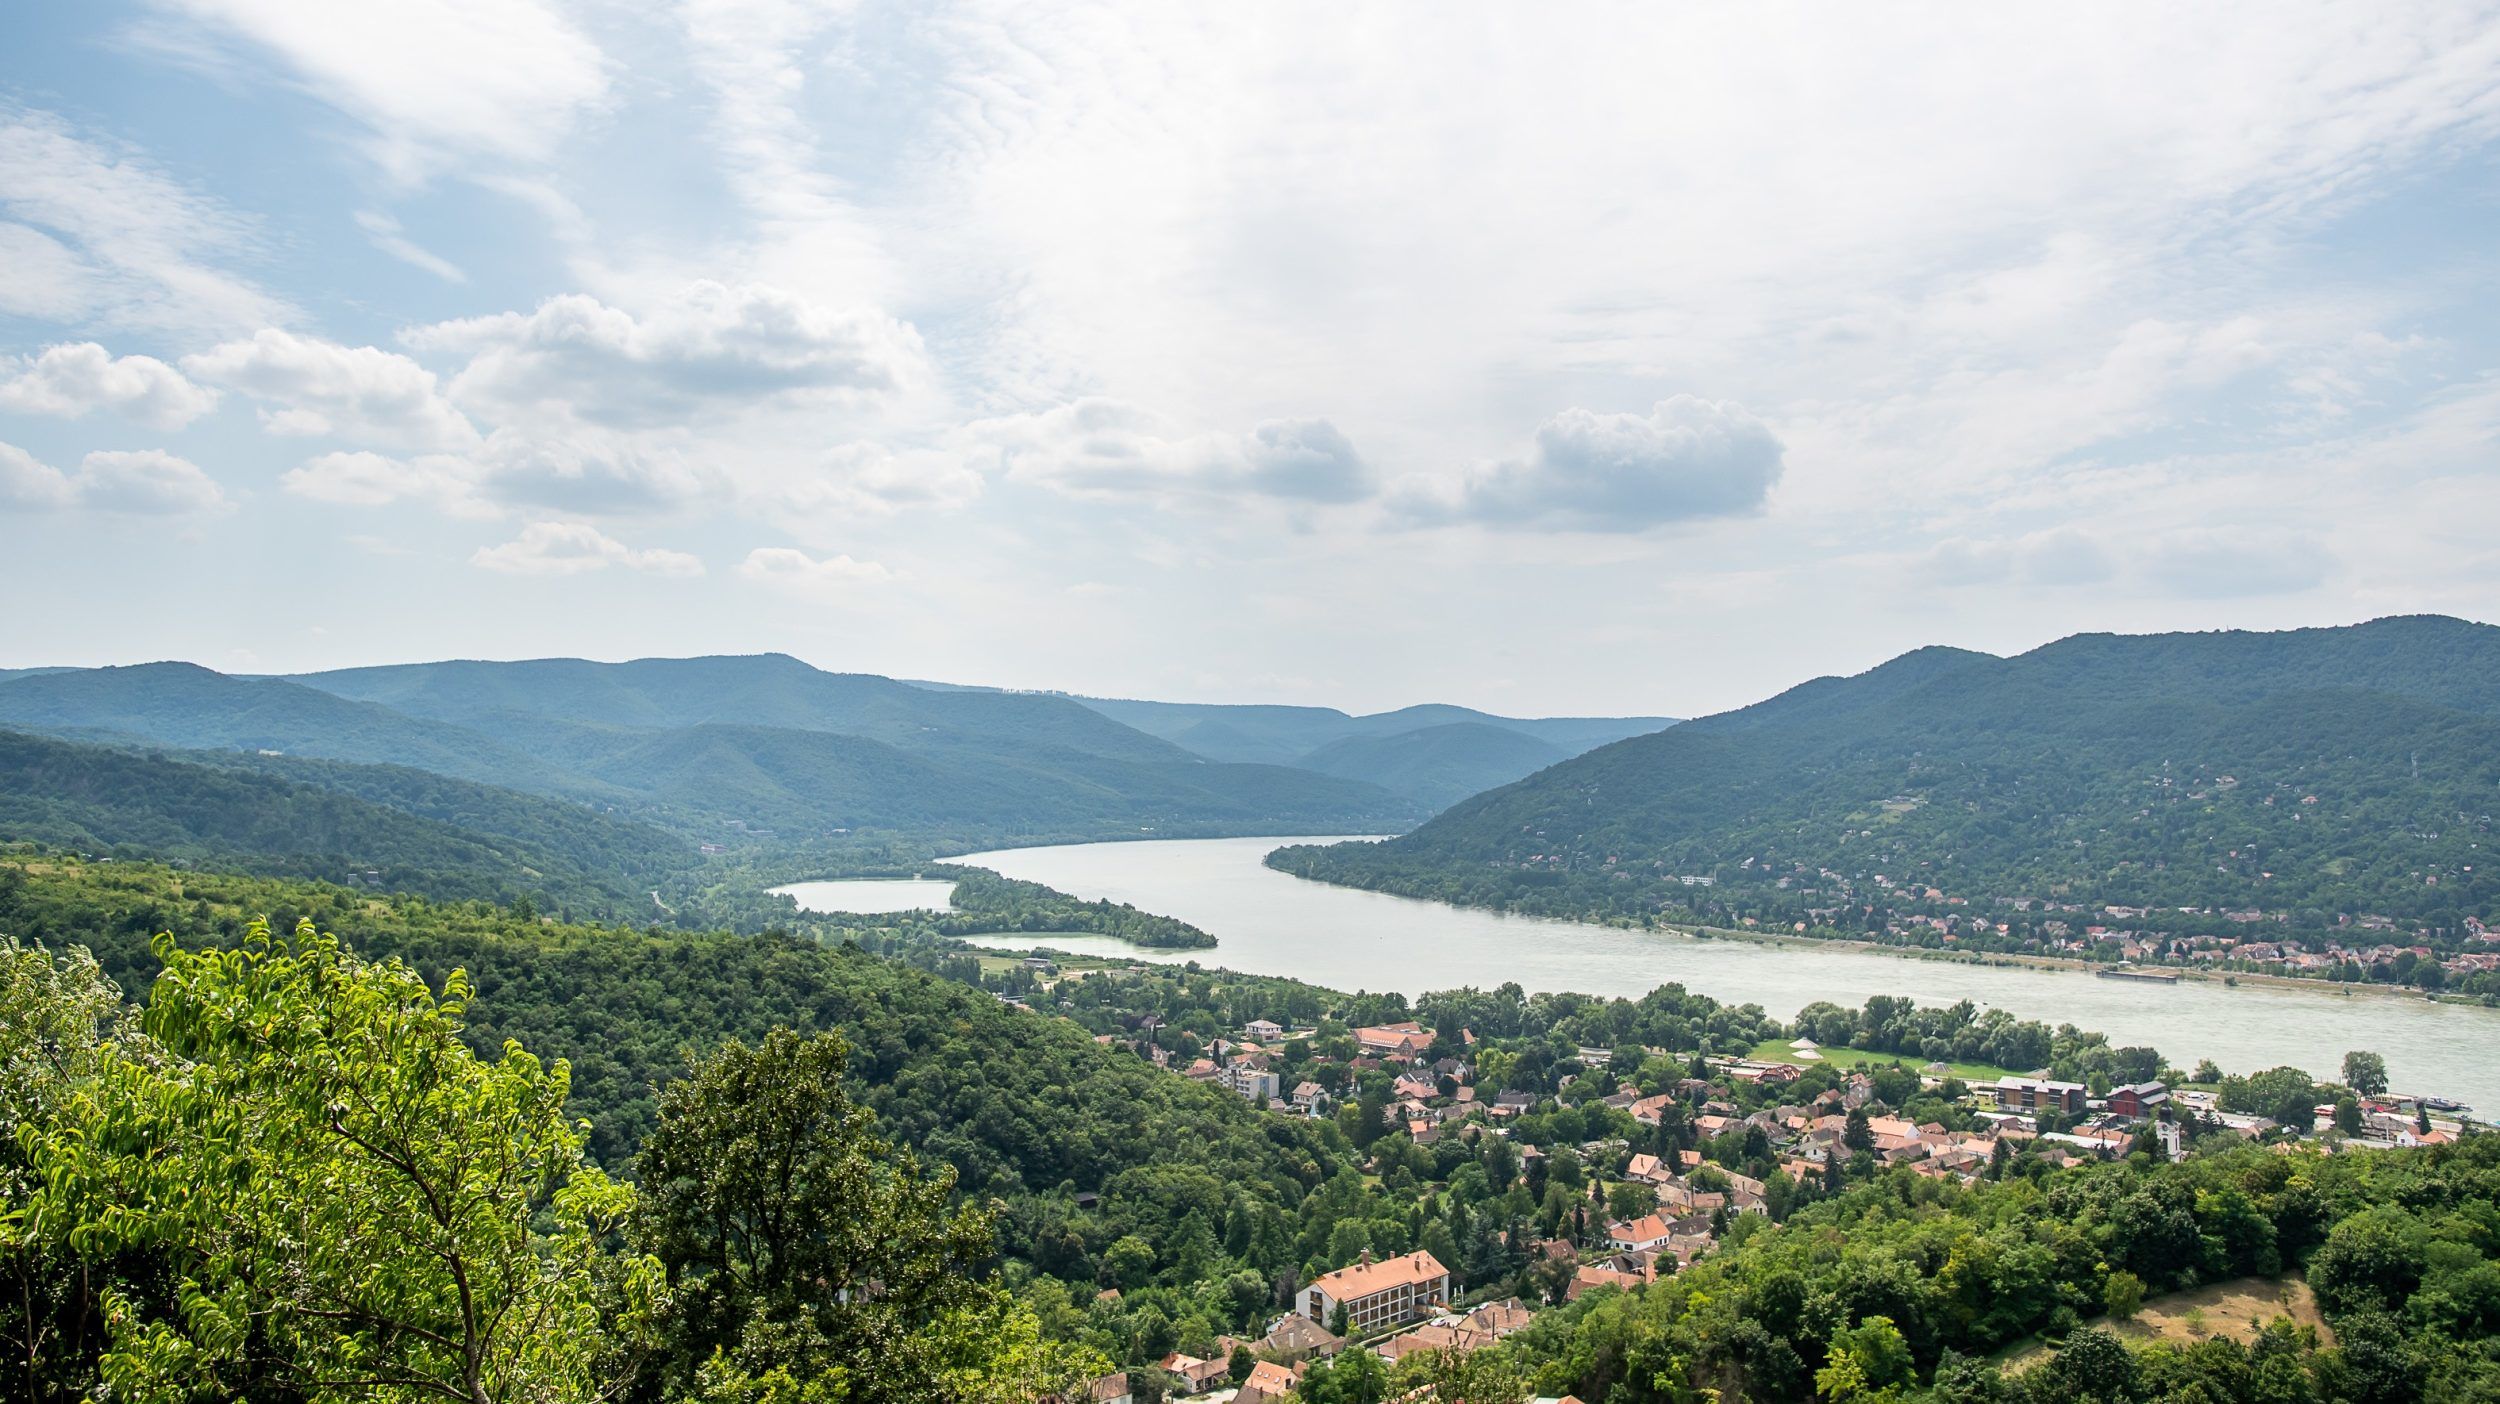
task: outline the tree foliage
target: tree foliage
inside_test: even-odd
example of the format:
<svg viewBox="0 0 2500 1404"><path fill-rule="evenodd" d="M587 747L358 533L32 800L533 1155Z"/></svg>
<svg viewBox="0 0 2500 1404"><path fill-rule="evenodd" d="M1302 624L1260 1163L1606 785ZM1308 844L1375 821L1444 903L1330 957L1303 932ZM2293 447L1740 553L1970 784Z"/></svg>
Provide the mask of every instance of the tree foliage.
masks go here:
<svg viewBox="0 0 2500 1404"><path fill-rule="evenodd" d="M145 1023L155 1047L112 1053L32 1138L45 1181L25 1201L29 1232L86 1262L152 1252L175 1284L171 1305L113 1287L102 1294L109 1332L97 1373L118 1398L171 1401L251 1397L488 1401L590 1399L605 1390L636 1333L655 1275L646 1261L610 1257L601 1246L633 1206L633 1193L583 1162L579 1131L565 1118L566 1073L513 1046L489 1063L459 1039L466 979L449 978L439 998L405 965L364 963L306 924L284 939L257 925L232 950L184 953L167 941Z"/></svg>
<svg viewBox="0 0 2500 1404"><path fill-rule="evenodd" d="M1550 915L1762 924L1865 937L1931 889L1974 902L2019 897L2168 908L2260 908L2284 915L2291 935L2324 936L2340 914L2380 913L2462 939L2464 916L2494 917L2500 886L2486 851L2500 782L2500 628L2418 617L2282 634L2078 636L2010 660L1946 649L1921 649L1854 678L1817 680L1753 706L1607 746L1462 803L1396 841L1280 849L1271 864L1332 882ZM1959 946L1995 948L1993 928L1962 933Z"/></svg>
<svg viewBox="0 0 2500 1404"><path fill-rule="evenodd" d="M949 1376L998 1373L969 1367L988 1353L1007 1306L977 1274L993 1249L989 1215L949 1204L952 1174L924 1175L911 1155L895 1151L874 1133L874 1116L851 1100L845 1078L849 1049L837 1033L806 1037L777 1028L753 1048L733 1040L700 1060L662 1095L659 1125L635 1163L647 1199L635 1237L665 1268L671 1292L664 1320L669 1347L655 1358L646 1393L697 1392L714 1399L773 1398L783 1379L804 1383L806 1397L884 1404L946 1397ZM1063 1387L1093 1364L1080 1353L1049 1364L1050 1388Z"/></svg>

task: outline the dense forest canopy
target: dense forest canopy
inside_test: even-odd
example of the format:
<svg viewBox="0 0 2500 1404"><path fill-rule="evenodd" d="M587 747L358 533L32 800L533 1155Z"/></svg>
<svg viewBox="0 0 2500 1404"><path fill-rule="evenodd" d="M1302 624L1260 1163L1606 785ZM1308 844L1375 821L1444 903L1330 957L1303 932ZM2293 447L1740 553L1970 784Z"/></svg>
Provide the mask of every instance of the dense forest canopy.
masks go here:
<svg viewBox="0 0 2500 1404"><path fill-rule="evenodd" d="M693 845L660 830L587 807L404 767L195 752L174 755L77 744L0 729L0 838L104 855L120 854L283 875L364 882L382 890L419 891L441 899L533 900L611 917L650 909L649 888L673 884L698 858Z"/></svg>
<svg viewBox="0 0 2500 1404"><path fill-rule="evenodd" d="M2251 909L2290 933L2323 933L2354 917L2386 918L2450 944L2500 911L2500 880L2488 859L2500 782L2500 628L2435 617L2293 633L2077 637L2008 660L1944 649L1921 650L1858 677L1811 682L1758 705L1605 747L1458 806L1406 837L1380 844L1288 849L1272 861L1305 877L1552 914L1696 919L1866 931L1897 911L2020 901L2033 907Z"/></svg>

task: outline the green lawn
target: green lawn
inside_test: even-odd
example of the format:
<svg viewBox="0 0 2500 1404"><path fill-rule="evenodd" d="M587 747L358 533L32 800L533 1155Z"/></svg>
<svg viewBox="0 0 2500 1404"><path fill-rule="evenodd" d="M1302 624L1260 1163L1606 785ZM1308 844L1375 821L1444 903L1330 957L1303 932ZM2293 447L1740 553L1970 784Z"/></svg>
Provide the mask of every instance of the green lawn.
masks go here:
<svg viewBox="0 0 2500 1404"><path fill-rule="evenodd" d="M1926 1061L1913 1055L1881 1053L1849 1048L1824 1047L1817 1050L1821 1055L1819 1063L1801 1059L1789 1046L1791 1039L1775 1038L1759 1045L1747 1055L1754 1060L1788 1062L1809 1067L1820 1065L1850 1070L1866 1066L1880 1066L1898 1062L1915 1070L1924 1068ZM1989 1065L1946 1061L1952 1075L1966 1081L1991 1081L2013 1074L2008 1070Z"/></svg>
<svg viewBox="0 0 2500 1404"><path fill-rule="evenodd" d="M1127 969L1139 962L1132 959L1112 957L1073 956L1051 957L1062 973L1075 971L1105 969ZM996 974L1021 964L1026 957L1022 954L976 951L975 955L984 974ZM1034 933L1037 941L1046 943L1046 938L1083 935L1087 933Z"/></svg>

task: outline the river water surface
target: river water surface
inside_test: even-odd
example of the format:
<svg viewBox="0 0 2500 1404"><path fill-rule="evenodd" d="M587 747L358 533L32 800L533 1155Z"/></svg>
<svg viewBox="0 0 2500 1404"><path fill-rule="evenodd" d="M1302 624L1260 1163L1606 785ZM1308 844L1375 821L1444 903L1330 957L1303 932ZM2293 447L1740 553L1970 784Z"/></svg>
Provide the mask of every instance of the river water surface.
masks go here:
<svg viewBox="0 0 2500 1404"><path fill-rule="evenodd" d="M2395 1088L2467 1100L2486 1118L2500 1113L2500 1011L2409 998L2190 981L2168 986L2100 979L2085 972L1917 960L1838 947L1774 946L1499 914L1319 884L1269 870L1260 860L1279 844L1328 840L1250 838L1106 843L1006 850L957 859L1091 899L1108 898L1189 921L1220 939L1214 951L1146 951L1104 938L1052 937L1048 945L1073 952L1190 960L1351 990L1424 991L1514 981L1530 991L1564 990L1633 997L1671 981L1731 1003L1755 1003L1782 1019L1818 998L1854 1007L1874 994L1905 994L1933 1004L1967 999L2024 1017L2107 1032L2115 1044L2154 1046L2182 1067L2206 1056L2235 1073L2288 1063L2331 1078L2349 1049L2384 1053Z"/></svg>

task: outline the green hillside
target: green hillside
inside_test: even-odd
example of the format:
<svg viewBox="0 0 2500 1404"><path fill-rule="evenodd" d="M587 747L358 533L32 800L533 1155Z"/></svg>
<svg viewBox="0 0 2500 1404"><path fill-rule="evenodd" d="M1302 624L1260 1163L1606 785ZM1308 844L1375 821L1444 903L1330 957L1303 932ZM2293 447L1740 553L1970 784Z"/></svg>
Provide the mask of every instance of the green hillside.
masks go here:
<svg viewBox="0 0 2500 1404"><path fill-rule="evenodd" d="M1086 1227L1096 1252L1124 1231L1163 1245L1194 1207L1247 1203L1289 1217L1311 1189L1349 1164L1321 1124L1268 1115L1229 1091L1169 1074L1129 1052L1100 1046L1078 1025L1010 1008L977 988L800 937L667 934L539 922L507 911L398 901L353 901L317 885L142 867L59 865L24 874L0 864L0 934L62 950L84 945L130 997L143 1001L159 967L148 938L165 929L189 950L234 943L252 917L313 917L367 955L404 958L438 985L452 969L465 970L476 989L465 1037L483 1055L516 1038L539 1056L570 1061L572 1112L588 1121L590 1153L622 1172L656 1121L659 1089L681 1074L687 1053L733 1038L755 1041L775 1026L842 1031L855 1050L850 1073L890 1134L955 1169L969 1198L1003 1197L1019 1211L1009 1227L1038 1221L1040 1199L1067 1185L1102 1193ZM1016 1255L1044 1255L1012 1232L1002 1247ZM1061 1230L1069 1209L1062 1194L1050 1216Z"/></svg>
<svg viewBox="0 0 2500 1404"><path fill-rule="evenodd" d="M539 789L562 784L562 772L466 730L280 680L237 678L189 663L165 662L124 667L37 671L0 682L0 722L33 729L119 735L179 748L262 751L368 763L396 764L489 783Z"/></svg>
<svg viewBox="0 0 2500 1404"><path fill-rule="evenodd" d="M564 804L404 769L254 758L248 769L0 731L0 841L33 843L108 856L143 857L423 894L437 900L511 900L522 896L587 915L630 916L648 912L647 881L683 868L695 857L688 846L643 826L619 822Z"/></svg>
<svg viewBox="0 0 2500 1404"><path fill-rule="evenodd" d="M1041 694L930 690L878 676L827 673L785 654L638 660L611 664L569 658L510 662L452 661L345 670L295 677L302 685L496 735L509 717L537 717L582 724L656 730L720 724L835 733L920 749L966 745L1048 747L1137 762L1184 760L1188 754L1065 698Z"/></svg>
<svg viewBox="0 0 2500 1404"><path fill-rule="evenodd" d="M1933 888L1951 897L2259 909L2318 930L2347 914L2378 914L2452 933L2466 916L2492 917L2499 888L2487 862L2500 782L2500 629L2447 619L2411 618L2299 633L2075 637L2009 660L1945 649L1920 650L1854 678L1817 680L1755 706L1602 748L1455 808L1407 837L1381 844L1286 850L1277 866L1326 880L1542 912L1642 917L1662 914L1848 925Z"/></svg>
<svg viewBox="0 0 2500 1404"><path fill-rule="evenodd" d="M1126 699L1078 698L1084 706L1210 759L1302 765L1305 757L1341 741L1358 738L1386 739L1450 725L1470 725L1509 732L1557 748L1562 756L1676 724L1671 717L1621 717L1512 718L1447 704L1424 704L1382 713L1354 715L1331 708L1280 705L1174 703Z"/></svg>
<svg viewBox="0 0 2500 1404"><path fill-rule="evenodd" d="M1062 698L1018 694L934 691L880 678L828 674L782 656L597 663L566 660L511 664L451 663L360 670L299 680L235 678L187 664L46 672L0 680L0 722L85 740L132 741L266 759L313 759L393 765L591 805L705 841L744 842L759 830L812 841L867 829L958 841L1397 829L1425 815L1424 806L1363 781L1274 766L1215 764Z"/></svg>
<svg viewBox="0 0 2500 1404"><path fill-rule="evenodd" d="M1569 758L1569 751L1510 729L1476 722L1455 722L1386 734L1348 736L1322 746L1301 759L1300 766L1323 774L1368 781L1400 794L1411 795L1437 809L1512 781Z"/></svg>

